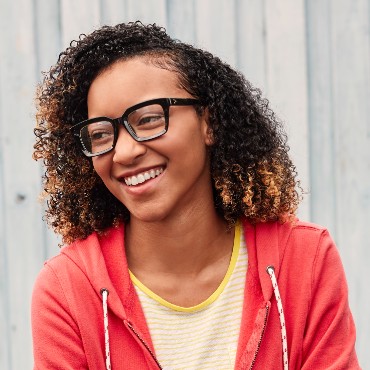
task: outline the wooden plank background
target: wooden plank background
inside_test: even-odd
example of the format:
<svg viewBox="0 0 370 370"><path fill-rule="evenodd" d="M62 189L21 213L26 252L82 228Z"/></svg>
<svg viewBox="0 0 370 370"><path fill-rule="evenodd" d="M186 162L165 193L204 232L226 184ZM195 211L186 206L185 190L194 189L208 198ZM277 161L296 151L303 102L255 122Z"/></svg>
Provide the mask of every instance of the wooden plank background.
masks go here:
<svg viewBox="0 0 370 370"><path fill-rule="evenodd" d="M57 239L42 221L43 206L37 202L40 185L41 167L32 161L34 114L33 100L35 87L41 76L40 71L48 69L57 59L59 52L81 33L86 33L101 25L136 20L164 25L172 36L207 49L242 71L251 82L260 87L276 112L284 120L289 136L292 156L297 166L304 188L309 192L299 211L300 217L328 226L338 245L348 278L351 305L358 331L357 349L362 366L370 362L370 297L367 278L367 268L370 258L370 245L367 233L370 217L370 29L369 24L370 0L107 0L0 0L0 333L0 369L26 369L32 367L32 349L30 331L30 297L34 279L44 260L58 252Z"/></svg>

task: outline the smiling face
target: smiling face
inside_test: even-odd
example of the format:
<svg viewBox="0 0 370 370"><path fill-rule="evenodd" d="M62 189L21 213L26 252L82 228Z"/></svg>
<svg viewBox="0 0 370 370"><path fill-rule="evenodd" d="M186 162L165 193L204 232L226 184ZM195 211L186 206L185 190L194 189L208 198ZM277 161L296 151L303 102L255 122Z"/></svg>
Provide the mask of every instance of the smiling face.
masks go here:
<svg viewBox="0 0 370 370"><path fill-rule="evenodd" d="M175 217L193 214L194 210L213 206L213 199L207 146L211 144L211 139L208 133L205 115L198 115L193 106L171 106L169 112L169 128L166 134L151 141L137 142L129 134L123 126L120 127L116 146L112 151L93 158L93 163L95 170L111 193L124 204L131 214L131 218L147 222L163 221L170 217ZM92 118L102 116L113 118L120 117L126 109L134 105L148 100L160 98L193 98L180 85L176 73L153 65L144 56L117 62L103 72L92 82L88 95L88 117Z"/></svg>

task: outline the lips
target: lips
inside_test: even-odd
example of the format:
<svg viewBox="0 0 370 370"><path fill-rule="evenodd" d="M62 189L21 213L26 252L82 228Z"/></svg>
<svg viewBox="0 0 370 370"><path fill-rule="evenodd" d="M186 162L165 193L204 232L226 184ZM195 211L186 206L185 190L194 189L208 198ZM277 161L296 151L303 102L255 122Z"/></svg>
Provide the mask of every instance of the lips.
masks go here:
<svg viewBox="0 0 370 370"><path fill-rule="evenodd" d="M124 177L124 180L127 186L135 186L141 184L158 176L163 173L163 168L161 167L159 168L153 169L145 171L129 177Z"/></svg>

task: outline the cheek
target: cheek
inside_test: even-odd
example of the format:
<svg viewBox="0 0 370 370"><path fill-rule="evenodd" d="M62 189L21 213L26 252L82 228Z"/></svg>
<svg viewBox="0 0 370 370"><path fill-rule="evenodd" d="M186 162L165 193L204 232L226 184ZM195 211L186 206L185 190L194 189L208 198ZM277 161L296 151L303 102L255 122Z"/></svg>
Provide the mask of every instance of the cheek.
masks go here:
<svg viewBox="0 0 370 370"><path fill-rule="evenodd" d="M175 160L183 174L184 175L188 173L193 173L193 171L203 171L208 162L208 153L207 146L203 139L197 132L192 135L184 135L181 139L172 141L173 154L172 158Z"/></svg>
<svg viewBox="0 0 370 370"><path fill-rule="evenodd" d="M107 156L102 155L104 156L94 157L92 159L92 163L95 171L102 180L105 181L106 177L109 175L111 159L106 155Z"/></svg>

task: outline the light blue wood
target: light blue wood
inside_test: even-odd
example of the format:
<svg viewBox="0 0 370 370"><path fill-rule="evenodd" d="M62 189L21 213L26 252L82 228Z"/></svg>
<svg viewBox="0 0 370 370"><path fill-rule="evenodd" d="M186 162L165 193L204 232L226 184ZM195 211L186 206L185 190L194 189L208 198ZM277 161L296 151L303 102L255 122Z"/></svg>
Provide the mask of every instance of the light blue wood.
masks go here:
<svg viewBox="0 0 370 370"><path fill-rule="evenodd" d="M172 0L167 2L167 30L171 35L171 36L180 40L187 43L194 44L196 39L196 30L195 21L196 17L195 0Z"/></svg>
<svg viewBox="0 0 370 370"><path fill-rule="evenodd" d="M31 159L33 140L32 126L33 102L35 83L36 60L34 48L34 40L33 3L27 0L15 2L7 2L7 6L1 14L1 74L0 79L1 101L2 166L4 177L2 181L5 216L2 220L3 240L5 251L7 277L5 282L7 295L5 299L7 310L7 329L3 334L7 341L8 349L3 349L9 353L8 366L12 369L25 369L30 367L31 359L31 340L29 306L33 280L38 272L43 255L42 222L38 216L40 210L35 200L39 191L39 172L37 164Z"/></svg>
<svg viewBox="0 0 370 370"><path fill-rule="evenodd" d="M6 139L3 124L6 120L4 113L3 91L1 87L3 86L3 80L5 72L5 65L0 62L0 332L4 334L0 338L0 369L11 369L11 346L9 342L11 321L10 320L10 303L8 299L9 295L10 295L8 283L9 277L9 270L7 244L7 236L5 224L5 221L7 217L7 210L5 200L5 179L4 154L6 143ZM0 31L2 35L5 30L6 24L4 24L2 14L6 14L10 5L0 1ZM1 61L4 53L3 48L0 48L0 59Z"/></svg>
<svg viewBox="0 0 370 370"><path fill-rule="evenodd" d="M166 9L166 0L147 0L143 1L131 0L125 0L126 2L127 19L130 21L135 21L140 20L144 23L156 23L163 26L167 26Z"/></svg>
<svg viewBox="0 0 370 370"><path fill-rule="evenodd" d="M347 271L350 290L350 296L356 321L358 326L358 346L360 354L364 356L363 366L369 363L368 354L370 339L370 319L368 314L370 310L370 301L367 265L370 260L370 244L368 234L368 229L370 218L370 188L369 184L370 164L370 58L370 51L369 2L365 0L360 0L353 2L341 1L334 7L332 3L332 39L331 50L332 54L333 102L334 151L335 158L337 242Z"/></svg>
<svg viewBox="0 0 370 370"><path fill-rule="evenodd" d="M211 52L219 57L226 62L234 66L236 65L236 57L237 53L236 48L236 33L235 22L236 16L234 2L221 0L198 0L195 2L196 12L195 16L196 36L196 44L201 47Z"/></svg>
<svg viewBox="0 0 370 370"><path fill-rule="evenodd" d="M33 282L45 258L57 254L59 240L42 222L42 205L37 201L40 188L42 168L31 160L33 141L34 111L33 102L34 90L43 72L56 62L59 53L82 33L87 33L101 25L140 20L165 26L172 36L207 49L243 72L252 83L259 87L286 124L293 155L305 187L311 191L300 211L300 216L328 226L339 247L349 282L351 305L358 331L357 349L362 366L370 363L368 347L370 340L370 298L367 281L367 265L370 258L370 245L367 231L370 218L370 57L369 0L148 0L0 0L0 282L0 369L15 370L32 368L29 306Z"/></svg>
<svg viewBox="0 0 370 370"><path fill-rule="evenodd" d="M267 61L266 38L266 28L265 1L255 0L236 0L236 13L235 24L236 28L237 50L236 66L243 72L245 76L253 85L266 92L267 85L266 76Z"/></svg>
<svg viewBox="0 0 370 370"><path fill-rule="evenodd" d="M60 8L60 0L38 0L35 4L34 14L35 24L35 49L37 61L37 67L35 75L35 83L41 81L42 76L41 71L46 73L57 61L59 54L62 50L62 35L61 30L62 24ZM39 261L41 267L44 260L58 253L57 245L62 241L43 223L42 235L43 239L43 243L42 247L43 253L43 259ZM41 190L41 176L44 171L40 162L39 167L40 178L39 176L40 192ZM44 206L38 201L39 213L43 214Z"/></svg>
<svg viewBox="0 0 370 370"><path fill-rule="evenodd" d="M1 124L0 125L0 247L1 245L0 252L0 332L4 334L0 337L0 369L7 369L11 368L10 361L10 345L9 341L10 325L10 306L7 298L9 297L8 280L9 276L8 267L8 261L6 245L5 218L6 219L5 195L5 191L3 182L5 177L3 165L3 151L4 143ZM0 122L3 122L2 107L1 94L0 97ZM0 76L2 75L1 66L0 68ZM1 80L0 85L1 87Z"/></svg>
<svg viewBox="0 0 370 370"><path fill-rule="evenodd" d="M126 1L122 0L100 0L100 23L103 25L108 24L106 25L111 25L130 21L128 14L127 8Z"/></svg>
<svg viewBox="0 0 370 370"><path fill-rule="evenodd" d="M99 0L60 0L61 6L61 22L62 44L63 49L69 46L70 42L73 40L77 40L80 34L93 32L91 31L100 26L100 4Z"/></svg>
<svg viewBox="0 0 370 370"><path fill-rule="evenodd" d="M35 71L35 77L36 81L39 81L41 76L40 71L47 72L51 65L55 64L62 49L62 37L61 30L62 26L61 21L60 0L38 0L35 2L34 13L35 35L35 50L37 61L37 68Z"/></svg>
<svg viewBox="0 0 370 370"><path fill-rule="evenodd" d="M307 43L308 79L309 126L310 164L310 192L311 200L310 207L312 220L328 227L335 238L337 233L336 226L336 192L335 169L334 136L334 119L332 106L333 102L332 57L331 53L332 31L331 25L332 19L331 7L329 1L307 1L306 5Z"/></svg>
<svg viewBox="0 0 370 370"><path fill-rule="evenodd" d="M272 108L284 122L288 136L291 149L291 156L297 168L302 187L307 191L309 184L309 177L308 129L307 86L306 54L304 11L304 0L266 0L265 4L266 10L266 52L267 56L266 69L266 84L265 92L271 103ZM309 196L306 196L299 209L299 218L309 219Z"/></svg>

